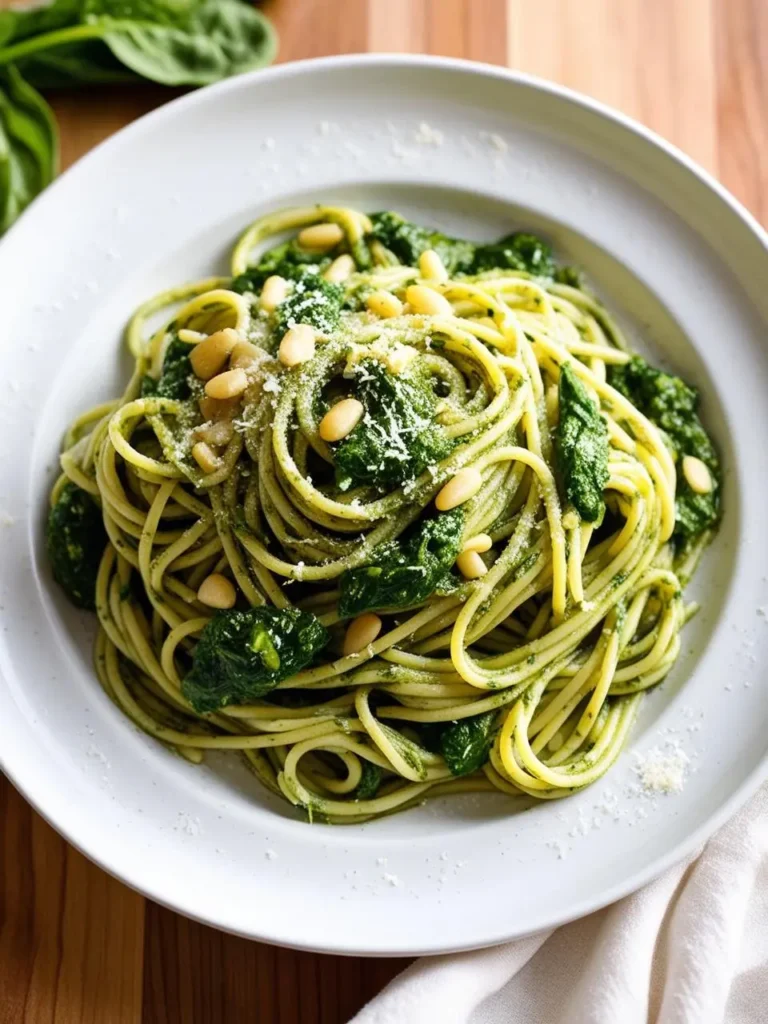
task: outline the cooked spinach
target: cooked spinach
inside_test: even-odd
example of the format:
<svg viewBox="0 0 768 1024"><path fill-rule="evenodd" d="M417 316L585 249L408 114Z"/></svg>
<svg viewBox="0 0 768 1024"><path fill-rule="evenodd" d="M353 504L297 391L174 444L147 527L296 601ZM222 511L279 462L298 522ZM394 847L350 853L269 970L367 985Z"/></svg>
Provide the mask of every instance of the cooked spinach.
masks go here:
<svg viewBox="0 0 768 1024"><path fill-rule="evenodd" d="M58 138L50 109L31 86L49 87L69 84L115 82L140 76L168 85L202 85L270 63L276 51L275 34L268 20L251 5L241 0L55 0L45 6L0 11L0 233L6 229L37 193L51 181L58 162Z"/></svg>
<svg viewBox="0 0 768 1024"><path fill-rule="evenodd" d="M641 357L635 356L628 364L609 368L608 382L627 398L662 431L678 464L676 496L676 521L674 535L679 544L684 544L718 523L720 507L720 467L717 453L698 416L699 392L680 378L652 367ZM691 489L678 465L685 455L694 456L702 460L710 471L714 484L713 490L707 494L698 494Z"/></svg>
<svg viewBox="0 0 768 1024"><path fill-rule="evenodd" d="M54 176L57 168L57 150L58 142L56 126L50 109L42 98L21 76L16 68L12 66L0 69L0 234L5 231Z"/></svg>
<svg viewBox="0 0 768 1024"><path fill-rule="evenodd" d="M203 630L193 655L193 667L182 681L182 691L197 712L212 712L229 704L243 704L267 694L283 680L293 675L309 664L317 653L325 647L330 638L326 629L312 613L290 608L255 607L247 610L227 610L217 612Z"/></svg>
<svg viewBox="0 0 768 1024"><path fill-rule="evenodd" d="M496 712L491 711L476 716L459 720L448 725L441 734L441 751L448 767L453 775L458 776L469 774L479 769L487 761L493 741Z"/></svg>
<svg viewBox="0 0 768 1024"><path fill-rule="evenodd" d="M95 611L95 592L97 575L102 555L107 542L107 537L100 508L88 493L71 482L65 485L56 503L49 512L47 527L47 554L52 566L54 577L73 605L88 610Z"/></svg>
<svg viewBox="0 0 768 1024"><path fill-rule="evenodd" d="M379 212L371 216L373 228L368 240L377 240L403 264L415 266L420 255L431 248L439 255L449 274L461 273L476 274L495 269L507 269L522 270L538 276L552 277L555 267L550 247L536 236L526 233L516 232L506 236L496 243L480 244L450 237L441 232L415 224L392 212Z"/></svg>
<svg viewBox="0 0 768 1024"><path fill-rule="evenodd" d="M474 258L468 272L474 274L496 269L507 269L525 271L535 276L551 278L555 272L555 265L550 247L538 237L528 233L516 232L507 236L498 242L477 246Z"/></svg>
<svg viewBox="0 0 768 1024"><path fill-rule="evenodd" d="M574 506L583 520L595 523L605 510L603 491L608 481L608 432L596 403L590 398L585 387L573 371L569 362L560 367L559 396L559 420L556 435L557 464L562 478L566 500Z"/></svg>
<svg viewBox="0 0 768 1024"><path fill-rule="evenodd" d="M368 800L375 797L381 783L383 776L383 771L379 766L368 761L363 761L361 778L354 792L354 798L358 800Z"/></svg>
<svg viewBox="0 0 768 1024"><path fill-rule="evenodd" d="M300 277L307 272L319 275L331 262L329 257L321 257L299 246L294 238L263 253L258 262L233 279L230 286L232 290L242 294L246 292L259 292L267 278L273 275L278 275L290 280Z"/></svg>
<svg viewBox="0 0 768 1024"><path fill-rule="evenodd" d="M324 334L328 334L338 326L345 291L340 285L331 283L315 273L305 271L295 276L293 288L285 300L276 309L276 328L280 334L296 324L307 324Z"/></svg>
<svg viewBox="0 0 768 1024"><path fill-rule="evenodd" d="M353 485L366 484L385 489L414 479L429 466L437 463L451 453L453 443L435 420L437 399L429 377L416 374L392 374L379 361L367 360L359 365L355 381L355 393L366 409L360 424L333 450L337 481L344 491Z"/></svg>
<svg viewBox="0 0 768 1024"><path fill-rule="evenodd" d="M401 538L377 549L370 565L345 571L340 578L339 614L345 618L369 611L403 608L422 602L438 590L449 592L455 588L456 582L450 571L460 550L465 511L459 507L416 525Z"/></svg>
<svg viewBox="0 0 768 1024"><path fill-rule="evenodd" d="M370 215L373 227L369 239L378 241L396 257L401 263L410 266L417 266L418 257L425 251L431 249L438 253L449 274L464 271L470 266L474 257L475 247L473 243L452 238L438 231L423 227L407 220L397 213L384 211Z"/></svg>
<svg viewBox="0 0 768 1024"><path fill-rule="evenodd" d="M157 379L145 374L141 384L141 397L156 397L180 400L185 400L190 397L191 391L189 380L193 372L190 360L191 345L174 338L167 347L163 362L161 376Z"/></svg>

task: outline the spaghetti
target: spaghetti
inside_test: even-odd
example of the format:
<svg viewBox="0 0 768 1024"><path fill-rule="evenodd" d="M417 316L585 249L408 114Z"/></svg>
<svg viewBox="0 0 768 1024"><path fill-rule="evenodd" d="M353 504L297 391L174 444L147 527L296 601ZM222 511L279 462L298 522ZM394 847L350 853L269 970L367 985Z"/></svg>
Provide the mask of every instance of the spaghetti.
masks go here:
<svg viewBox="0 0 768 1024"><path fill-rule="evenodd" d="M103 689L137 726L195 763L209 750L239 751L265 786L318 819L351 823L398 810L443 793L490 790L547 800L569 795L601 777L620 754L644 692L664 678L680 652L680 629L694 609L681 595L718 518L718 459L698 419L694 389L633 357L613 320L570 270L556 268L544 242L520 233L486 247L448 238L387 213L370 217L346 208L309 207L267 216L248 228L234 250L231 275L164 292L138 309L126 334L136 368L123 396L82 415L67 432L49 520L49 549L56 577L78 604L94 606L100 622L94 659ZM152 332L147 323L162 312L164 324ZM290 236L259 255L264 242Z"/></svg>

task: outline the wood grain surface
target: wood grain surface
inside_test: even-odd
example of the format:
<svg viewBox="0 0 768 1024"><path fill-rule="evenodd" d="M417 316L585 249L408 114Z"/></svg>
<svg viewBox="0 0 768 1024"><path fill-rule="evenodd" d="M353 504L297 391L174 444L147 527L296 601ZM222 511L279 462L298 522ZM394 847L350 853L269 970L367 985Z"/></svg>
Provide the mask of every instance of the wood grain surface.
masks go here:
<svg viewBox="0 0 768 1024"><path fill-rule="evenodd" d="M768 0L273 0L262 5L281 33L280 60L369 50L435 53L503 64L565 83L613 105L654 128L716 174L764 223L768 216ZM404 962L296 953L238 939L187 920L140 897L95 867L69 846L0 777L0 1024L342 1024L404 966ZM105 137L175 94L149 85L123 89L62 93L51 98L61 127L64 167Z"/></svg>

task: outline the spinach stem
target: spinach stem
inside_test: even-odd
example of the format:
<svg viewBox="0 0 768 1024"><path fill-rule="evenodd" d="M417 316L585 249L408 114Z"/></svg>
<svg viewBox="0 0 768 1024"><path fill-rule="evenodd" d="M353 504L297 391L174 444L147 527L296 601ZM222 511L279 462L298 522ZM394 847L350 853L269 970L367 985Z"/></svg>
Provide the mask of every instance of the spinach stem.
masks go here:
<svg viewBox="0 0 768 1024"><path fill-rule="evenodd" d="M102 38L105 33L105 26L97 24L86 24L60 29L37 36L31 37L13 45L0 49L0 66L11 63L40 51L85 40ZM116 27L116 23L111 23L109 27L113 32Z"/></svg>

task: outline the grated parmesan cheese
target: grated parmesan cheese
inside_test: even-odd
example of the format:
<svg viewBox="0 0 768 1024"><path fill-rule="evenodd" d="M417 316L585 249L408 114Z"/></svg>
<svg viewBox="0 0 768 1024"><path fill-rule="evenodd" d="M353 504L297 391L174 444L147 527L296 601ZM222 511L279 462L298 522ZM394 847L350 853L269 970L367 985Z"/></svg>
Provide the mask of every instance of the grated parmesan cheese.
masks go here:
<svg viewBox="0 0 768 1024"><path fill-rule="evenodd" d="M682 791L686 778L687 770L690 760L684 750L675 743L669 742L665 748L654 747L644 755L637 755L634 769L644 790L651 793L676 793Z"/></svg>

